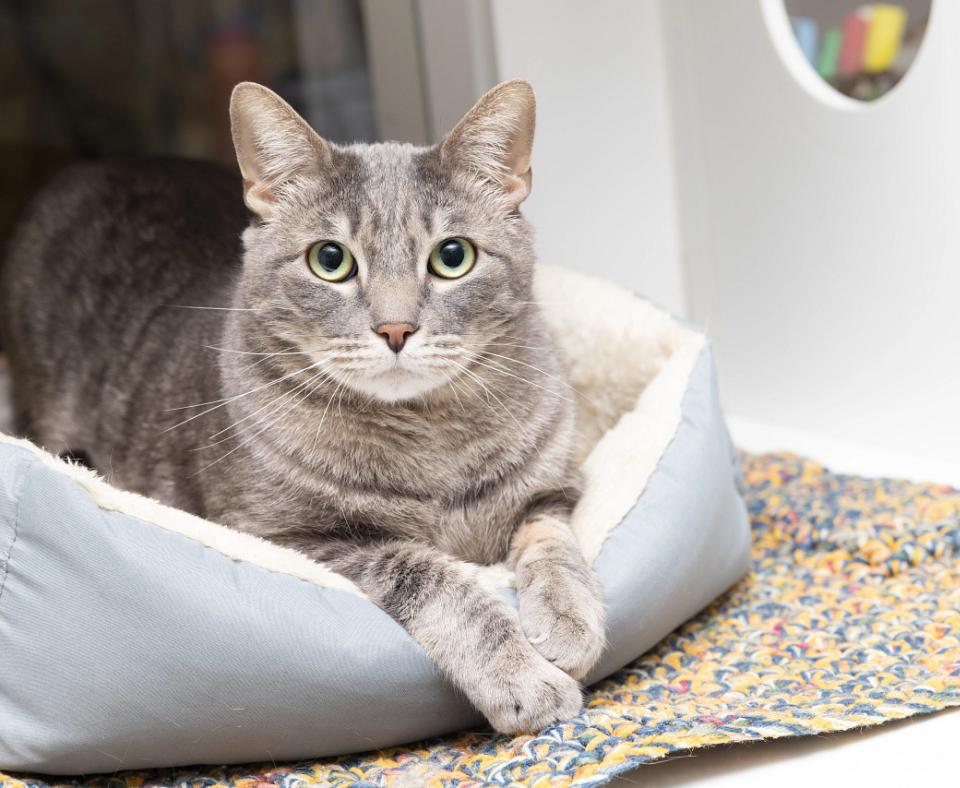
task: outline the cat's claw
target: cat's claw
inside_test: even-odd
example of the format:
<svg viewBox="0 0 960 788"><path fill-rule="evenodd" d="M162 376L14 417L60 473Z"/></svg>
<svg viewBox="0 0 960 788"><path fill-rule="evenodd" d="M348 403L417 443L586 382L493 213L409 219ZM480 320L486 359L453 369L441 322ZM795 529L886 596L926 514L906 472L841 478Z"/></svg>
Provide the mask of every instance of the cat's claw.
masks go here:
<svg viewBox="0 0 960 788"><path fill-rule="evenodd" d="M600 658L604 647L604 615L602 603L599 599L578 599L575 608L572 604L569 610L560 611L536 598L526 599L521 597L520 612L521 625L530 642L543 657L574 678L582 679Z"/></svg>

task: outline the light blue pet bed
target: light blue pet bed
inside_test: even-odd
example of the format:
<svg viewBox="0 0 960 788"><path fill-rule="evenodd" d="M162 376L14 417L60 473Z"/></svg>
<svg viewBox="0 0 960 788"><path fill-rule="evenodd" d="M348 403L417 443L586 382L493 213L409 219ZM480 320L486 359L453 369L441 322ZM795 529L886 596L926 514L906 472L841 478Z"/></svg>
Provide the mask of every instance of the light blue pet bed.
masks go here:
<svg viewBox="0 0 960 788"><path fill-rule="evenodd" d="M3 436L0 440L0 769L67 774L186 764L287 760L359 751L407 742L482 724L482 717L448 684L407 634L347 581L301 555L111 487L84 469L61 462L26 442ZM594 682L631 661L729 587L748 566L749 530L728 435L722 419L711 352L703 337L642 300L608 284L560 270L541 268L537 294L561 344L577 396L580 450L588 485L573 521L583 548L603 580L608 616L608 650L590 677ZM479 578L514 599L504 568L477 568Z"/></svg>

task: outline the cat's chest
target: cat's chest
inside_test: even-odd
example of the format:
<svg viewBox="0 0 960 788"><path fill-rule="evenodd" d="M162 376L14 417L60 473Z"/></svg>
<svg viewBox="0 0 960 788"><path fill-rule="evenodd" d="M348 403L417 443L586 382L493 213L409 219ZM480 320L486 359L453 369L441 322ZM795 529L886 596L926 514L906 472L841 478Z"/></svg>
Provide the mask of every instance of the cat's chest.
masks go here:
<svg viewBox="0 0 960 788"><path fill-rule="evenodd" d="M499 476L509 460L509 437L487 425L452 417L431 419L372 417L357 419L342 429L327 434L319 447L323 460L332 474L340 477L344 483L386 492L395 491L412 497L436 502L462 499L478 486L485 484L490 476Z"/></svg>
<svg viewBox="0 0 960 788"><path fill-rule="evenodd" d="M510 455L508 437L451 422L431 429L408 425L383 424L375 430L356 429L350 437L324 444L324 457L329 476L328 495L336 499L338 514L357 524L383 529L399 536L427 541L445 552L470 561L489 563L503 559L513 525L522 502L514 487L515 458Z"/></svg>
<svg viewBox="0 0 960 788"><path fill-rule="evenodd" d="M250 461L241 463L246 481L244 496L253 495L257 521L270 523L266 530L278 537L292 530L308 540L338 537L382 539L395 537L423 541L461 559L490 564L505 557L513 527L524 506L527 483L536 484L541 469L529 460L537 455L491 425L450 415L431 419L395 418L374 413L344 411L326 422L322 431L303 428L272 435L276 439L253 446Z"/></svg>

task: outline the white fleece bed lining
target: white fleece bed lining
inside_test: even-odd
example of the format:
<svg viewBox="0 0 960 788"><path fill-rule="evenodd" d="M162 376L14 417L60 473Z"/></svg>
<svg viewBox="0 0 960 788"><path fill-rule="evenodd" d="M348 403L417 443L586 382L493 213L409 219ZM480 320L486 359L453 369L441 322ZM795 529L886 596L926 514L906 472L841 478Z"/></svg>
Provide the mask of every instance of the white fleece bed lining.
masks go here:
<svg viewBox="0 0 960 788"><path fill-rule="evenodd" d="M596 559L606 538L636 503L680 425L682 400L692 372L705 344L703 336L685 327L653 305L614 286L566 270L540 266L536 294L561 348L576 395L579 454L586 479L584 493L573 514L572 525L589 562ZM365 596L351 581L299 552L217 524L134 493L115 488L89 469L57 458L28 441L0 433L0 442L23 447L35 454L46 467L77 482L102 509L119 512L196 541L232 559L242 561L328 588ZM476 578L487 588L512 586L512 574L503 566L475 567Z"/></svg>

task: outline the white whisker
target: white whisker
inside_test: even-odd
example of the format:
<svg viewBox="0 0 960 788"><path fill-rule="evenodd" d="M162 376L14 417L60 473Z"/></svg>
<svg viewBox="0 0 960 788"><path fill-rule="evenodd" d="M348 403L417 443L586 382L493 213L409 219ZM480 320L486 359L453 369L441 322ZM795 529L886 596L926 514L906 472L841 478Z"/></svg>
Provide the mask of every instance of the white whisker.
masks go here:
<svg viewBox="0 0 960 788"><path fill-rule="evenodd" d="M279 401L289 398L297 392L319 379L325 377L329 378L329 372L323 369L310 377L305 381L298 384L293 388L275 397L266 404L249 414L236 421L230 425L208 436L208 440L212 440L222 434L227 432L272 406ZM237 436L228 436L220 440L194 450L197 451L223 442Z"/></svg>
<svg viewBox="0 0 960 788"><path fill-rule="evenodd" d="M452 362L459 367L467 374L474 378L485 390L489 392L500 405L504 412L511 417L516 424L521 433L523 433L523 427L512 411L508 409L498 397L496 397L481 378L466 367L461 366L456 362ZM546 459L535 441L533 447L540 459L546 463ZM561 485L561 489L566 495L566 488ZM487 406L492 408L487 401Z"/></svg>
<svg viewBox="0 0 960 788"><path fill-rule="evenodd" d="M576 388L566 379L550 373L522 360L489 351L482 351L480 355L493 356L530 368L559 383L567 388L576 395L582 398L587 402L596 407L599 407L595 401L583 392Z"/></svg>
<svg viewBox="0 0 960 788"><path fill-rule="evenodd" d="M252 435L227 452L216 460L204 466L191 475L196 476L212 467L225 459L237 451L250 443L279 421L285 418L298 406L310 396L323 383L323 379L316 384L314 388L308 390L288 408L271 421L263 426Z"/></svg>
<svg viewBox="0 0 960 788"><path fill-rule="evenodd" d="M219 352L229 353L241 355L262 356L291 355L308 355L307 351L279 351L270 353L226 348L213 345L203 345L204 348Z"/></svg>
<svg viewBox="0 0 960 788"><path fill-rule="evenodd" d="M174 308L211 311L226 311L249 312L254 312L259 311L253 308L216 307L212 306L186 305L166 304L168 305L162 305L169 308Z"/></svg>
<svg viewBox="0 0 960 788"><path fill-rule="evenodd" d="M458 392L456 385L456 381L454 376L445 372L445 370L439 365L433 365L449 386L456 399L463 414L466 415L466 410Z"/></svg>
<svg viewBox="0 0 960 788"><path fill-rule="evenodd" d="M545 371L533 365L518 359L488 351L483 351L482 355L488 356L492 356L533 369L546 377L559 383L569 389L575 394L581 397L588 402L595 405L596 403L585 394L577 389L567 380L563 378Z"/></svg>
<svg viewBox="0 0 960 788"><path fill-rule="evenodd" d="M489 360L486 363L475 356L472 360L472 363L485 367L501 374L503 374L538 388L571 404L575 404L575 402L559 393L528 379L513 373L499 365Z"/></svg>
<svg viewBox="0 0 960 788"><path fill-rule="evenodd" d="M327 414L333 402L333 399L350 378L346 378L340 382L337 387L331 395L323 412L320 420L318 424L315 436L314 445L315 446L318 439Z"/></svg>
<svg viewBox="0 0 960 788"><path fill-rule="evenodd" d="M513 419L519 429L523 432L523 427L516 417L497 396L493 393L488 385L481 377L465 366L461 365L457 362L451 362L478 383L488 395L493 397L495 401L499 404L503 411ZM492 409L488 400L487 405Z"/></svg>
<svg viewBox="0 0 960 788"><path fill-rule="evenodd" d="M214 406L192 416L164 430L163 433L168 432L193 420L209 413L229 403L250 395L258 391L268 388L296 375L307 371L320 365L323 362L316 362L305 367L250 390L242 394L233 396L222 400L217 400L206 403L169 409L165 412L188 409L194 407L201 407L205 405L214 405Z"/></svg>
<svg viewBox="0 0 960 788"><path fill-rule="evenodd" d="M500 405L514 421L521 432L523 432L523 427L520 422L511 410L508 410L506 406L500 401L499 397L495 397L497 401ZM547 461L546 457L544 457L539 445L535 441L533 447L542 462L546 463ZM478 375L475 375L472 371L468 370L464 367L464 371L470 373L480 384L482 386L486 387ZM560 488L566 495L566 488L561 484ZM543 389L546 391L557 396L556 392L552 392L548 389ZM473 358L473 363L478 363L477 359ZM531 381L527 380L525 382L537 385ZM491 367L489 367L495 371L499 371ZM524 378L517 378L520 380L524 380ZM566 399L565 397L561 397L561 399ZM487 366L482 364L481 364L481 366ZM539 388L543 388L541 385ZM570 400L566 401L570 403Z"/></svg>
<svg viewBox="0 0 960 788"><path fill-rule="evenodd" d="M546 346L536 346L523 344L513 343L489 342L484 342L481 346L488 347L505 347L530 350L539 351L546 351L550 349Z"/></svg>

